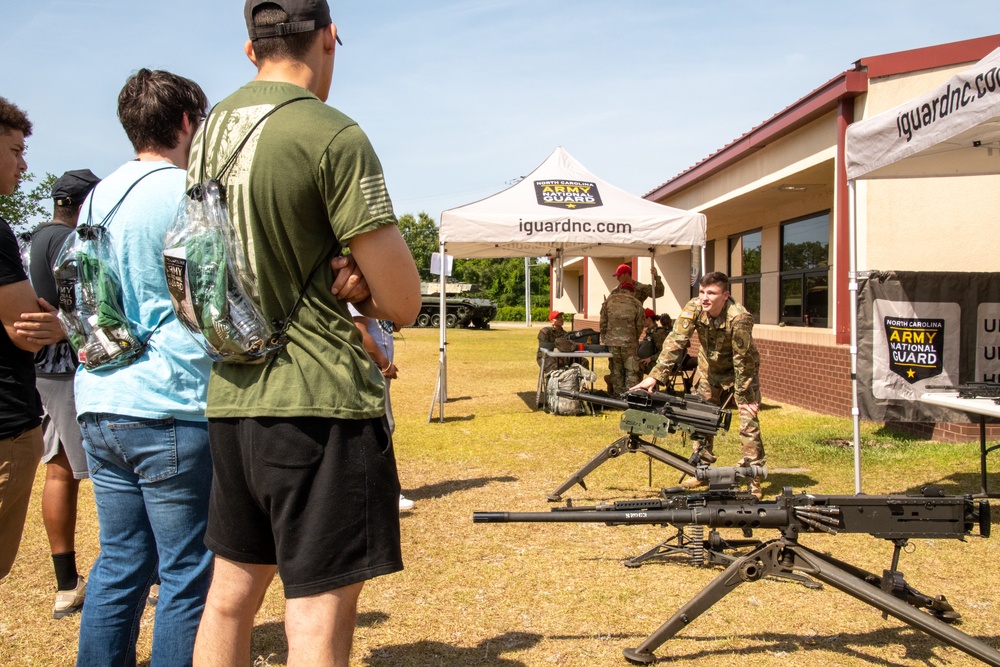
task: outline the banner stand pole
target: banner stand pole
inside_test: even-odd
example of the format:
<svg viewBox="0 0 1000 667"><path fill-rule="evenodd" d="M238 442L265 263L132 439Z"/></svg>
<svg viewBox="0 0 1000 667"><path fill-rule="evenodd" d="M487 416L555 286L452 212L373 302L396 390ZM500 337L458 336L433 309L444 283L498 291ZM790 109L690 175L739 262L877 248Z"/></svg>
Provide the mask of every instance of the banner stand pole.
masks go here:
<svg viewBox="0 0 1000 667"><path fill-rule="evenodd" d="M439 243L441 266L440 280L439 311L440 339L439 350L439 363L436 384L428 416L428 424L432 421L435 402L439 407L439 422L444 423L444 404L447 400L447 374L446 369L447 359L446 348L447 344L446 335L447 328L446 317L446 297L447 261L444 242Z"/></svg>

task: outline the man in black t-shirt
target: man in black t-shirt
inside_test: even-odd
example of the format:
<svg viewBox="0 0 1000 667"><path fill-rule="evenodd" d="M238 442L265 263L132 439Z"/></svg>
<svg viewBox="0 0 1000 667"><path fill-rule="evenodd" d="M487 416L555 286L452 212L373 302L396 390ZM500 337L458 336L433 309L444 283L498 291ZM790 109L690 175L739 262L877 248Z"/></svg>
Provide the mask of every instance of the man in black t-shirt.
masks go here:
<svg viewBox="0 0 1000 667"><path fill-rule="evenodd" d="M16 331L13 325L22 313L39 311L39 304L25 273L13 230L5 220L0 219L0 318L4 326L0 329L0 580L9 573L19 547L36 469L42 453L41 404L35 388L34 354L43 346ZM4 98L0 98L0 195L12 195L27 167L23 158L25 138L31 134L31 123L23 112Z"/></svg>
<svg viewBox="0 0 1000 667"><path fill-rule="evenodd" d="M42 494L42 515L51 551L57 583L53 616L57 619L81 611L87 586L77 570L75 546L76 511L80 479L88 477L88 466L78 422L73 383L78 360L68 340L45 346L35 357L36 385L44 407L43 428L44 453L41 461L46 464L46 476ZM100 179L88 169L67 171L53 183L52 194L54 203L53 220L40 225L31 232L28 270L33 288L38 296L55 306L59 297L53 270L61 250L77 225L82 203Z"/></svg>

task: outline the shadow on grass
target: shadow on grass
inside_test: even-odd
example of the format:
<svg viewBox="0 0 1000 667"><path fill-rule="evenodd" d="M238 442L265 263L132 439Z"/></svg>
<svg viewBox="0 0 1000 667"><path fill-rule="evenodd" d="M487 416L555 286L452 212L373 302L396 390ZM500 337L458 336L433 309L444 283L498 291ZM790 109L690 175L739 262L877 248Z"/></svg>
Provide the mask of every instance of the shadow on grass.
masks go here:
<svg viewBox="0 0 1000 667"><path fill-rule="evenodd" d="M770 473L762 485L762 489L766 500L770 497L779 494L784 487L792 487L793 491L799 491L816 486L819 482L808 474L792 473L774 472L776 473Z"/></svg>
<svg viewBox="0 0 1000 667"><path fill-rule="evenodd" d="M481 487L494 482L512 483L518 481L518 477L508 476L486 477L457 480L448 480L411 489L407 489L405 493L406 497L415 501L426 500L434 498L440 498L453 493Z"/></svg>
<svg viewBox="0 0 1000 667"><path fill-rule="evenodd" d="M517 392L517 396L524 402L525 406L532 410L539 409L545 409L543 408L537 408L536 403L536 391L524 391L522 392Z"/></svg>
<svg viewBox="0 0 1000 667"><path fill-rule="evenodd" d="M898 646L906 660L921 662L927 665L947 665L950 661L948 657L940 654L942 643L909 627L887 628L865 633L840 633L825 635L808 636L770 632L733 636L742 637L760 645L743 647L738 650L742 663L751 664L753 655L784 655L788 664L797 664L797 656L804 661L809 652L815 649L833 652L850 658L852 664L865 664L885 666L901 666L905 663L888 660L884 656L866 653L865 649L869 647L880 650L889 645ZM669 651L669 640L657 650L655 664L685 664L689 661L704 659L720 658L724 660L732 657L734 649L727 649L694 651L682 654ZM686 630L683 638L690 642L719 642L720 636L691 636ZM992 646L998 642L996 637L976 637L982 642ZM549 639L585 639L589 636L554 636ZM606 635L610 638L626 638L634 635ZM634 647L623 645L622 649Z"/></svg>
<svg viewBox="0 0 1000 667"><path fill-rule="evenodd" d="M496 667L527 667L521 662L500 657L503 653L525 650L534 646L542 639L541 635L518 632L510 632L482 641L475 647L458 647L435 641L421 641L410 644L392 645L377 648L364 658L364 665L375 667L398 667L402 665L482 665ZM255 627L252 636L251 656L258 656L254 664L286 664L288 657L288 649L283 622L268 622ZM356 626L364 628L375 626L389 621L389 614L377 611L358 614Z"/></svg>
<svg viewBox="0 0 1000 667"><path fill-rule="evenodd" d="M437 407L436 407L428 423L432 424L437 423L465 422L474 420L476 415L454 416L445 416L443 420L439 419L438 414Z"/></svg>
<svg viewBox="0 0 1000 667"><path fill-rule="evenodd" d="M898 430L890 426L883 424L873 432L873 436L879 438L886 438L894 442L901 443L922 443L933 442L928 434L920 435L900 429Z"/></svg>
<svg viewBox="0 0 1000 667"><path fill-rule="evenodd" d="M272 662L283 664L287 663L288 651L287 640L285 634L283 621L272 621L255 626L252 633L251 642L251 656L258 656L252 664L272 664Z"/></svg>
<svg viewBox="0 0 1000 667"><path fill-rule="evenodd" d="M404 665L483 665L489 667L527 667L523 662L501 657L504 653L527 650L533 647L542 639L541 635L519 632L510 632L482 641L474 647L459 647L440 642L425 640L409 644L391 645L376 649L363 658L363 664L370 667L398 667Z"/></svg>

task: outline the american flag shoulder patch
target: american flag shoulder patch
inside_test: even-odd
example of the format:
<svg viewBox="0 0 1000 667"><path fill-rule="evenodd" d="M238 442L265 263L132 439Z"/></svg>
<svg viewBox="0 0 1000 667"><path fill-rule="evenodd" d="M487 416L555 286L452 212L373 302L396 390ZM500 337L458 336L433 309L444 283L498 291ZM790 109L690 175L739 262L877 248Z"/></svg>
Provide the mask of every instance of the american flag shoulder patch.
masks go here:
<svg viewBox="0 0 1000 667"><path fill-rule="evenodd" d="M363 177L359 184L371 216L376 218L393 215L393 208L385 185L384 176L381 174Z"/></svg>

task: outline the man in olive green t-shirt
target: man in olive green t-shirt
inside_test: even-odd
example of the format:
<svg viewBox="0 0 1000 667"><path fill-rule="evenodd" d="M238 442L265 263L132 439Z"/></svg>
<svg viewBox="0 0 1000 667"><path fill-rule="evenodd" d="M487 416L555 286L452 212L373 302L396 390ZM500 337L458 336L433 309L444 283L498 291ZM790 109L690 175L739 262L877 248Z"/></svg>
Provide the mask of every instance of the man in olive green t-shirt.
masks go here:
<svg viewBox="0 0 1000 667"><path fill-rule="evenodd" d="M216 105L193 144L189 183L215 178L232 155L237 155L224 177L232 225L246 254L254 298L268 320L289 318L288 344L262 365L215 364L210 380L207 412L215 472L206 542L216 555L214 577L195 648L195 664L225 665L246 664L255 613L276 570L285 589L289 662L348 665L358 596L365 580L401 569L398 508L399 489L391 438L385 425L382 376L367 354L345 303L330 293L330 258L348 247L370 288L370 297L354 305L364 315L406 324L414 320L420 308L419 279L413 260L398 230L378 158L357 123L326 104L338 38L325 0L246 0L245 9L249 38L244 51L259 70L255 79Z"/></svg>

